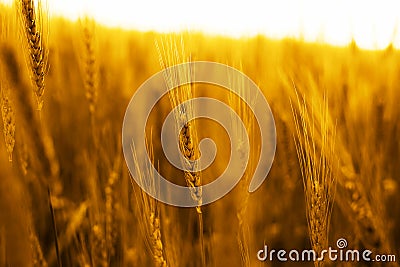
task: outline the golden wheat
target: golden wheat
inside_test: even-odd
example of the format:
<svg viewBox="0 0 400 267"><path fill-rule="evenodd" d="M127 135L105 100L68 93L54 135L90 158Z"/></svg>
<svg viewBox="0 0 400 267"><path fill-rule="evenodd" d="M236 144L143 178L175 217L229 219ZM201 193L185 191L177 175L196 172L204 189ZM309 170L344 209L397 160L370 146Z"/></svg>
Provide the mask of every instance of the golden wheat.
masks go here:
<svg viewBox="0 0 400 267"><path fill-rule="evenodd" d="M89 111L91 116L93 117L95 113L98 91L98 87L97 83L98 73L96 58L95 39L95 22L86 17L82 22L83 28L84 52L84 84L86 91L85 95L89 103Z"/></svg>
<svg viewBox="0 0 400 267"><path fill-rule="evenodd" d="M382 251L390 251L390 247L387 235L382 224L383 219L376 216L377 203L371 202L368 198L368 194L361 178L356 173L354 165L354 159L340 137L335 143L335 154L340 155L337 173L337 179L338 192L336 201L347 216L349 220L355 223L355 232L358 238L362 241L363 245L371 249ZM311 125L315 125L317 129L309 139L312 140L311 144L320 149L326 141L323 135L322 127L326 127L333 130L335 127L331 117L328 113L320 112L321 108L321 103L326 103L319 94L314 78L309 73L305 73L304 76L307 77L308 83L309 96L314 100L309 103L312 111L317 110L309 120ZM301 107L299 101L295 108L298 109ZM304 89L296 86L296 90ZM292 75L294 78L296 75Z"/></svg>
<svg viewBox="0 0 400 267"><path fill-rule="evenodd" d="M25 34L26 45L28 49L28 53L27 57L30 69L31 76L34 86L34 92L37 99L38 109L41 110L43 106L43 96L45 88L45 77L47 70L48 51L46 45L44 37L45 34L43 24L43 18L41 1L39 0L37 6L33 0L19 0L20 14L23 26L23 31Z"/></svg>
<svg viewBox="0 0 400 267"><path fill-rule="evenodd" d="M239 184L240 188L240 196L238 199L238 206L236 214L238 221L239 230L237 236L238 243L241 254L242 266L250 266L250 261L249 242L250 236L249 223L247 215L247 209L249 202L249 195L248 188L250 181L250 176L253 165L250 157L247 166L242 166L242 168L248 168ZM244 156L246 151L244 151L244 139L248 136L254 137L254 116L249 114L249 108L242 98L238 98L240 97L231 91L228 98L229 105L233 108L245 127L247 134L243 132L242 128L240 127L236 117L232 116L232 124L239 137L239 142L235 147L236 151L234 151L242 156L241 160L245 161ZM253 109L257 96L250 96L248 89L245 85L243 75L238 78L229 76L230 88L238 88L240 94L251 100L249 103ZM250 148L249 154L255 154L254 140L249 140ZM242 71L242 64L240 64L239 70Z"/></svg>
<svg viewBox="0 0 400 267"><path fill-rule="evenodd" d="M399 239L398 226L400 222L398 188L400 167L396 160L400 155L400 110L396 101L399 96L399 52L393 44L384 51L363 51L354 41L347 47L322 46L294 40L273 41L262 37L239 39L210 36L195 33L181 36L107 28L91 20L76 22L54 17L46 25L46 13L38 0L17 0L12 7L0 3L0 73L3 92L9 92L1 95L2 123L6 145L1 145L0 164L0 266L194 266L276 266L279 262L258 262L256 252L265 244L271 249L305 248L309 243L317 251L326 246L328 238L345 237L349 242L348 249L368 249L376 253L398 255ZM188 82L159 101L147 126L159 133L165 112L196 96L214 96L232 106L243 122L250 137L250 161L244 176L236 188L215 203L203 206L204 193L198 187L218 176L229 150L219 149L216 161L204 171L191 162L199 157L198 138L210 135L218 145L226 141L226 136L202 120L187 121L193 114L193 107L186 103L175 114L175 122L182 128L178 135L183 164L188 171L180 172L168 163L159 146L146 150L154 160L157 171L171 179L180 179L197 205L196 209L177 208L157 202L135 185L120 155L121 123L126 106L136 87L159 70L195 59L216 62L241 62L239 68L259 84L273 111L277 130L277 154L267 180L257 192L250 194L246 190L257 160L259 134L250 111L251 103L247 105L237 97L201 84L192 85L193 69L171 68L164 77L168 87L182 81ZM147 182L154 181L154 170L145 169L134 175ZM293 101L292 113L283 93L288 91L292 100L296 98L292 78L298 88L300 101ZM334 211L329 223L335 180L337 184ZM332 262L331 266L350 266L363 263ZM240 143L234 146L232 153L244 154ZM233 80L229 83L242 89L242 80ZM8 164L11 155L19 164ZM154 39L163 39L158 46L154 47ZM337 172L334 167L337 157L339 162ZM107 51L107 56L101 57L99 52ZM137 160L147 155L141 151ZM45 195L49 187L53 196ZM370 266L381 266L376 262L370 262ZM18 44L22 41L25 45L21 50ZM294 113L297 117L297 129L293 117ZM276 72L285 74L282 80ZM239 122L231 120L234 128ZM79 43L79 49L70 49ZM46 26L51 26L51 36Z"/></svg>
<svg viewBox="0 0 400 267"><path fill-rule="evenodd" d="M306 103L305 96L301 101L298 95L297 100L297 106L301 114L297 115L292 105L292 109L296 128L296 148L301 169L303 180L310 237L312 248L320 255L321 251L328 248L328 240L330 220L333 202L336 189L336 177L335 142L335 128L329 128L328 119L329 113L327 100L324 99L319 110L309 110ZM320 114L323 118L320 125L316 125L314 119L315 113ZM319 147L315 142L315 138L316 132L320 133L322 141ZM314 266L324 266L324 261L316 261Z"/></svg>
<svg viewBox="0 0 400 267"><path fill-rule="evenodd" d="M193 117L193 113L194 111L192 105L183 102L190 100L193 96L192 71L188 66L177 71L169 71L164 73L165 81L170 88L174 88L179 81L186 81L187 83L177 88L175 93L173 90L169 94L171 105L175 107L180 104L182 104L181 108L174 114L178 125L185 124L179 136L179 143L180 149L186 159L183 163L186 168L191 171L185 171L185 179L188 186L191 191L192 198L199 203L198 207L196 209L198 213L202 213L200 208L202 201L200 184L201 186L201 173L197 171L198 165L196 162L192 163L198 156L198 151L196 147L197 143L197 134L194 121L184 122L188 121L188 118ZM160 64L163 70L167 70L168 68L178 64L187 62L187 59L183 58L185 55L184 47L182 38L179 49L177 42L174 38L177 38L170 35L170 40L161 43L161 47L156 43L159 55Z"/></svg>
<svg viewBox="0 0 400 267"><path fill-rule="evenodd" d="M158 201L150 196L145 192L141 191L138 198L137 196L137 201L142 208L139 212L140 218L140 224L146 240L153 256L155 266L162 267L168 266L165 256L164 248L162 239L159 209L159 205ZM135 174L140 181L144 184L150 185L150 189L154 191L156 186L154 183L155 179L153 166L149 166L144 170L140 169L139 162L136 152L133 145L132 150L135 167ZM154 154L151 141L150 140L148 151L151 164L154 164ZM134 186L133 178L131 177L132 186Z"/></svg>
<svg viewBox="0 0 400 267"><path fill-rule="evenodd" d="M178 83L184 81L185 83L174 90L169 92L170 101L173 108L181 104L174 114L177 125L183 125L179 137L179 147L184 156L181 162L185 168L184 175L186 183L191 193L192 199L198 203L196 210L198 215L199 229L199 237L202 259L202 265L206 264L205 259L203 227L203 217L201 208L202 204L202 190L200 186L202 185L202 179L197 160L199 156L199 151L197 147L198 141L197 131L195 121L187 120L194 117L194 108L190 103L184 102L193 99L194 84L192 83L193 77L193 71L189 66L182 67L177 70L169 70L169 68L182 63L186 63L190 62L190 57L186 59L186 54L182 36L178 45L176 36L170 35L167 41L161 43L161 48L156 41L156 45L159 56L159 60L161 67L164 71L164 78L166 83L169 88L175 88Z"/></svg>

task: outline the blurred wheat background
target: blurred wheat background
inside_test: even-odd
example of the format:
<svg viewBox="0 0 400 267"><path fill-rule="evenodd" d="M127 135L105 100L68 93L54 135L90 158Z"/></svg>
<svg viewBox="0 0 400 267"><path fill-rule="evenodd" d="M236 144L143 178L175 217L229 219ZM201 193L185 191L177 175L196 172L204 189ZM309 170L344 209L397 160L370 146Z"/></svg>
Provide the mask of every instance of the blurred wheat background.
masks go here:
<svg viewBox="0 0 400 267"><path fill-rule="evenodd" d="M400 199L399 195L400 169L400 110L398 104L400 93L400 52L391 45L380 51L361 50L354 41L348 47L336 47L288 39L273 41L261 36L237 39L186 32L172 35L107 28L86 17L74 23L64 19L52 18L32 0L21 0L10 6L0 5L0 72L2 127L3 134L0 146L0 266L314 266L381 266L377 263L331 262L258 262L257 251L266 246L277 249L313 249L320 251L329 245L334 247L337 239L345 237L352 249L369 249L376 253L400 255ZM258 84L271 106L277 129L277 151L270 174L259 190L251 194L246 191L258 158L259 131L249 108L235 96L202 84L177 89L174 95L163 98L152 113L148 125L150 157L161 173L176 183L189 186L200 202L197 208L177 208L160 203L143 193L130 176L121 149L122 120L129 101L136 89L149 77L163 68L190 60L216 61L238 68ZM201 194L195 188L216 178L226 168L229 143L226 133L218 125L201 120L186 126L180 137L182 150L188 159L196 158L198 139L211 136L218 145L218 155L212 166L203 172L180 172L170 165L162 153L159 137L163 120L176 104L191 97L203 95L218 98L233 107L243 120L250 137L250 163L242 180L227 196L212 204L201 206ZM132 174L147 179L153 175L149 169ZM232 85L241 87L240 81L232 81Z"/></svg>

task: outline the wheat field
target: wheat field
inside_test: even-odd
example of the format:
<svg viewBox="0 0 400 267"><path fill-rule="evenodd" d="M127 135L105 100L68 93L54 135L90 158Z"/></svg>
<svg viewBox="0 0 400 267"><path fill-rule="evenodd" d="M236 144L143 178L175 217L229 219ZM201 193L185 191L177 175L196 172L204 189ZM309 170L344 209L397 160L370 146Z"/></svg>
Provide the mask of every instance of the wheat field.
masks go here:
<svg viewBox="0 0 400 267"><path fill-rule="evenodd" d="M20 0L10 6L0 5L0 73L2 128L0 150L0 266L271 266L397 266L400 255L400 194L400 109L397 102L400 97L400 52L390 45L385 50L369 51L360 49L354 42L343 48L291 39L271 40L261 36L237 39L191 32L172 34L131 31L104 27L89 18L81 18L77 23L55 17L49 18L47 11L32 0ZM121 145L122 125L126 108L136 89L154 73L176 64L199 60L218 62L237 68L248 76L258 85L270 105L275 121L277 142L274 161L268 177L257 191L249 193L247 188L258 162L260 133L249 106L227 91L203 84L182 86L160 100L152 112L146 127L148 154L157 170L176 184L187 186L198 206L191 208L179 208L159 202L144 192L132 179L152 179L154 173L151 168L138 169L133 173L128 172ZM216 142L218 153L212 165L201 173L193 164L190 171L179 171L170 164L163 153L159 138L163 121L175 105L197 96L215 97L232 107L242 120L249 136L250 148L250 161L240 182L229 194L214 203L202 205L202 193L198 186L211 182L223 172L229 157L229 140L225 131L213 122L199 119L186 124L179 137L181 151L188 160L199 156L198 141L208 136ZM313 249L319 253L328 246L335 247L339 238L345 238L350 249L370 250L375 254L395 255L397 261L388 263L311 261L301 262L259 261L256 253L265 246L277 249ZM240 81L232 80L232 85L244 90ZM241 146L235 144L235 153L241 153ZM184 112L191 112L189 105Z"/></svg>

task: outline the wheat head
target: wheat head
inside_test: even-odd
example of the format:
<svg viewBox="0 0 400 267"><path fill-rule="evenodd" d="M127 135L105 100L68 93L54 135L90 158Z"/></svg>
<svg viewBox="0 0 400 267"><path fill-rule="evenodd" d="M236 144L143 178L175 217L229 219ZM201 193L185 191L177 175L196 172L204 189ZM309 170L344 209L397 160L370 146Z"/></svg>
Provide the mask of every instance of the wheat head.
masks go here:
<svg viewBox="0 0 400 267"><path fill-rule="evenodd" d="M336 133L335 128L330 128L328 122L328 106L326 97L318 110L309 110L304 96L302 102L297 94L297 104L300 114L297 115L292 104L292 110L296 128L296 132L295 143L302 174L306 204L308 226L311 244L313 249L319 254L328 247L328 239L330 220L333 202L336 189L336 177L337 162L335 159L335 139ZM313 118L317 112L322 117L321 124L317 124ZM321 142L319 146L315 140L317 131L321 137ZM314 266L323 266L324 262L320 261L316 261Z"/></svg>
<svg viewBox="0 0 400 267"><path fill-rule="evenodd" d="M36 7L34 0L20 0L19 3L20 16L22 20L23 27L23 31L25 35L26 44L28 52L28 56L27 57L30 69L31 76L34 86L34 93L36 96L39 110L41 110L43 105L43 96L45 89L45 75L47 74L48 58L48 52L44 38L43 20L42 13L43 12L42 8L41 1L39 0Z"/></svg>

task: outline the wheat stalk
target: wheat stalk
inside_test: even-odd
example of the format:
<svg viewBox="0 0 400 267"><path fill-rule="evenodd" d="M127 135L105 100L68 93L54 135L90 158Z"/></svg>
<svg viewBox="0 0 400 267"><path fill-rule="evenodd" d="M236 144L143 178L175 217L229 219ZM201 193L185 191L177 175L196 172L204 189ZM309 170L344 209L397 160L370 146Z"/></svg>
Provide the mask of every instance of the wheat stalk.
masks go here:
<svg viewBox="0 0 400 267"><path fill-rule="evenodd" d="M141 190L140 192L140 196L137 200L141 208L139 212L141 217L140 224L141 228L145 235L147 244L151 251L153 256L155 266L162 267L168 266L164 251L162 239L159 209L157 200L150 196L145 192ZM139 162L135 148L132 145L132 151L135 167L135 173L136 179L139 179L143 184L147 184L149 188L155 192L155 183L154 185L155 177L153 166L147 166L145 170L140 169ZM154 162L154 157L152 144L150 142L148 151L151 164ZM131 182L134 189L134 182L131 176Z"/></svg>
<svg viewBox="0 0 400 267"><path fill-rule="evenodd" d="M72 216L69 219L68 224L65 230L62 234L58 239L58 248L60 255L68 247L78 232L80 227L81 227L85 220L85 218L89 205L87 201L80 203L79 207L72 212ZM57 260L57 252L55 248L50 250L47 258L48 260L48 265L53 266ZM53 206L61 205L65 205L62 200L56 199L58 198L51 196L52 200Z"/></svg>
<svg viewBox="0 0 400 267"><path fill-rule="evenodd" d="M193 84L191 83L193 75L192 70L188 67L180 68L179 71L165 71L164 75L165 81L169 88L174 88L181 80L188 81L187 83L179 87L174 90L170 91L169 95L172 107L175 107L182 103L183 103L181 107L174 115L178 125L184 125L179 135L179 147L184 156L183 163L187 171L184 172L185 180L190 190L193 199L200 204L196 207L197 213L201 213L202 194L200 186L201 186L201 174L198 170L199 168L198 164L195 160L198 156L198 150L196 146L198 142L196 128L194 121L187 122L189 117L193 117L194 110L192 105L184 102L193 98ZM161 48L156 41L156 44L159 55L160 64L163 70L168 70L169 67L186 62L185 56L185 52L182 37L181 39L180 48L171 35L170 40L166 42L161 42Z"/></svg>
<svg viewBox="0 0 400 267"><path fill-rule="evenodd" d="M42 14L42 8L41 1L39 0L36 7L34 0L20 0L19 5L20 13L24 29L25 37L28 53L28 61L30 68L31 78L34 85L34 93L36 97L39 111L43 106L43 96L45 89L45 76L47 72L48 52L45 41L43 37L44 34Z"/></svg>
<svg viewBox="0 0 400 267"><path fill-rule="evenodd" d="M247 216L247 210L249 199L249 193L247 189L250 181L250 170L252 170L252 161L249 157L249 161L247 167L248 168L240 182L240 196L236 216L238 220L238 224L239 230L237 236L238 243L241 254L242 266L250 266L249 239L249 224ZM242 162L244 162L246 153L244 146L246 134L240 126L240 122L238 120L240 119L245 127L248 136L253 136L254 130L254 116L250 115L247 104L237 95L231 91L228 98L229 105L234 109L238 117L232 115L231 117L232 125L234 129L239 137L239 143L234 146L236 151L241 157ZM229 76L229 83L231 88L237 88L240 94L245 96L248 99L252 99L249 104L254 107L257 96L250 96L245 84L243 76L235 77ZM250 146L249 156L250 154L255 151L254 146ZM240 70L242 70L242 65L240 65ZM245 164L242 168L246 168ZM253 142L249 144L255 144Z"/></svg>
<svg viewBox="0 0 400 267"><path fill-rule="evenodd" d="M19 14L21 19L26 42L25 41L27 53L26 57L29 68L31 79L33 83L33 89L37 102L37 108L40 112L43 107L43 96L45 88L45 78L48 68L48 57L47 40L45 40L44 35L47 37L48 33L44 31L44 22L43 15L45 12L43 11L42 2L39 0L35 6L34 0L18 0ZM53 141L48 129L45 126L41 117L41 113L39 113L39 128L44 150L49 162L49 165L52 178L58 177L60 168L59 163L57 159Z"/></svg>
<svg viewBox="0 0 400 267"><path fill-rule="evenodd" d="M201 187L202 181L201 172L199 171L200 167L195 159L199 159L198 139L195 121L189 121L189 118L194 118L194 108L191 103L185 102L193 98L194 84L192 83L194 74L192 69L186 65L180 68L176 71L168 68L183 63L190 62L190 56L187 58L184 43L182 35L178 44L176 36L170 35L168 40L161 42L161 47L156 41L156 46L159 56L160 65L164 72L164 78L168 88L176 88L173 90L169 91L169 96L172 107L176 107L181 104L180 108L174 112L175 119L178 125L184 125L179 135L179 148L185 157L181 157L182 163L185 168L184 177L191 194L192 199L198 203L196 210L198 215L199 229L199 239L201 251L201 256L202 264L205 265L204 233L203 218L201 207L202 205L202 191ZM182 81L186 82L177 88L174 87Z"/></svg>
<svg viewBox="0 0 400 267"><path fill-rule="evenodd" d="M105 208L106 210L106 214L105 218L106 222L106 237L107 251L109 252L109 256L112 257L115 255L115 250L114 246L116 242L117 238L117 231L118 233L116 218L115 219L116 213L116 195L115 188L118 178L119 158L114 168L111 172L109 176L105 190L106 198Z"/></svg>
<svg viewBox="0 0 400 267"><path fill-rule="evenodd" d="M82 23L83 27L84 54L84 85L86 92L86 98L89 104L89 111L91 116L94 117L96 107L98 91L98 86L97 82L98 72L96 57L95 44L95 35L94 22L86 17Z"/></svg>
<svg viewBox="0 0 400 267"><path fill-rule="evenodd" d="M367 248L377 250L383 253L387 253L390 249L388 242L387 235L381 219L375 215L374 209L376 204L372 202L368 199L366 190L363 184L360 176L356 173L353 162L352 156L339 137L335 144L335 154L340 156L340 165L337 172L337 178L338 194L335 201L338 203L342 211L346 214L350 221L353 221L355 226L355 232L358 237ZM327 113L323 116L315 112L312 117L312 122L319 130L324 123L329 129L334 128L332 120ZM314 98L318 100L311 104L312 108L319 109L315 104L323 102L320 98L315 82L311 74L308 74L310 84L309 89ZM324 142L320 130L314 132L313 140L315 147L320 148ZM292 84L287 84L287 87L295 88L297 94L297 88L292 81ZM286 84L289 79L282 79ZM292 108L300 108L293 105Z"/></svg>
<svg viewBox="0 0 400 267"><path fill-rule="evenodd" d="M297 96L297 103L300 114L297 115L292 104L292 110L296 128L296 134L295 143L302 174L305 196L307 212L307 217L311 244L314 250L319 254L328 247L328 241L329 227L332 208L336 188L335 169L336 171L335 148L335 128L331 129L328 125L328 105L325 97L320 110L308 110L304 97L302 103ZM323 139L319 147L314 140L317 130ZM322 116L321 124L317 126L314 118L316 112ZM323 266L323 261L316 261L314 266Z"/></svg>

